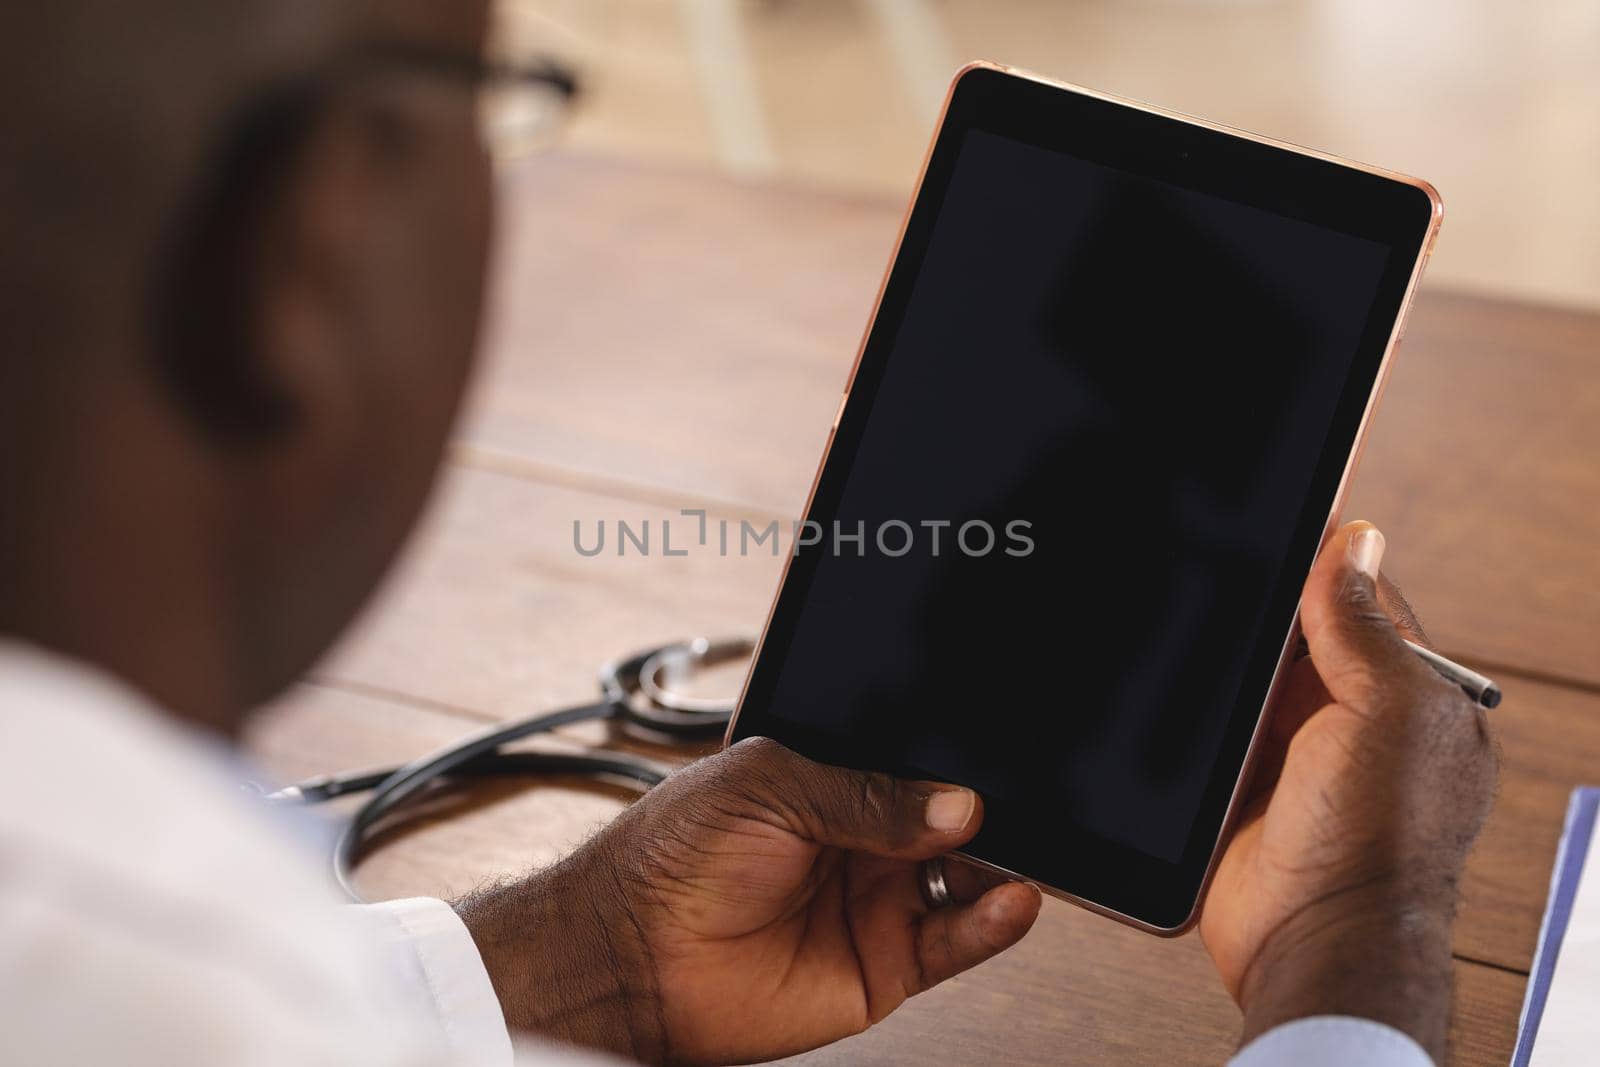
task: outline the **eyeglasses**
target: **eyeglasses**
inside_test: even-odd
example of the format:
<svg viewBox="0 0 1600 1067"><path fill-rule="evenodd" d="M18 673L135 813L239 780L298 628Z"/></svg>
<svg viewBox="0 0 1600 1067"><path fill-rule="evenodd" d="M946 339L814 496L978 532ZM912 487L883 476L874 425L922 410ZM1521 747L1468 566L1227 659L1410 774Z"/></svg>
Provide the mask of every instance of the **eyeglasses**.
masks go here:
<svg viewBox="0 0 1600 1067"><path fill-rule="evenodd" d="M476 113L481 139L496 161L518 158L549 146L560 130L580 87L574 72L547 57L485 57L431 48L413 43L389 41L368 45L352 60L358 69L365 68L368 73L411 73L446 78L468 85L476 94Z"/></svg>
<svg viewBox="0 0 1600 1067"><path fill-rule="evenodd" d="M577 77L570 69L549 58L490 58L408 40L373 40L308 73L267 88L241 108L228 125L228 157L242 156L258 164L288 148L308 130L312 116L341 90L372 79L411 76L433 77L454 82L473 91L480 139L496 161L512 159L548 146L558 133L580 88Z"/></svg>
<svg viewBox="0 0 1600 1067"><path fill-rule="evenodd" d="M353 85L377 79L412 76L431 77L456 83L475 93L475 114L481 141L497 163L514 159L549 146L555 139L580 88L576 75L551 58L490 58L405 40L373 40L310 72L267 89L242 108L229 127L229 155L241 154L257 163L288 148L308 130L311 117L335 94Z"/></svg>

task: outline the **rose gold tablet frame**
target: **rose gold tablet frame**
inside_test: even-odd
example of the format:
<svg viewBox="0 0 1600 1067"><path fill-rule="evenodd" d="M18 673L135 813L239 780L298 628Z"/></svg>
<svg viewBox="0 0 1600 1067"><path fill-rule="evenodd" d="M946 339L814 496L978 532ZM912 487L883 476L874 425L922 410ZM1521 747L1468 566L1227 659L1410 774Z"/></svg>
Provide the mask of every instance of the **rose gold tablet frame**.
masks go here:
<svg viewBox="0 0 1600 1067"><path fill-rule="evenodd" d="M1319 160L1415 187L1427 196L1432 207L1428 230L1411 273L1321 536L1324 545L1337 528L1349 485L1364 448L1370 423L1386 385L1393 356L1404 334L1411 303L1440 229L1443 204L1437 190L1427 181L1151 105L1078 86L982 59L958 69L947 93L876 297L807 498L804 515L810 514L815 494L876 319L913 210L921 194L927 168L958 84L967 73L978 69L994 71ZM1199 920L1202 905L1224 845L1237 820L1242 797L1252 775L1267 714L1280 692L1299 637L1298 606L1296 617L1282 644L1275 672L1255 726L1191 911L1184 920L1172 927L1157 926L958 851L954 857L1004 877L1034 881L1044 893L1141 930L1163 937L1176 937L1190 930ZM752 659L752 668L760 656L793 556L789 554ZM749 672L724 737L724 748L731 741L749 684Z"/></svg>

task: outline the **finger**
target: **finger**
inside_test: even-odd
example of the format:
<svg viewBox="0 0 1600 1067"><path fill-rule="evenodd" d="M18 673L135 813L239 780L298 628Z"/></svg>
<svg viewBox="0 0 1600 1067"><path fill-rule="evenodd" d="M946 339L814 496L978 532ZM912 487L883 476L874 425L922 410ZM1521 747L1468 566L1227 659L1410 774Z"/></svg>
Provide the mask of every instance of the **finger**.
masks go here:
<svg viewBox="0 0 1600 1067"><path fill-rule="evenodd" d="M1280 693L1275 701L1268 730L1262 741L1253 791L1269 788L1276 779L1287 744L1309 718L1333 700L1309 656L1303 633L1298 639L1298 649L1281 683ZM1380 571L1377 581L1378 600L1403 637L1427 645L1427 640L1412 608L1397 584Z"/></svg>
<svg viewBox="0 0 1600 1067"><path fill-rule="evenodd" d="M976 833L982 817L981 801L974 791L944 783L903 780L887 775L833 767L813 762L766 738L751 738L722 753L737 793L783 821L788 829L814 843L901 859L929 859L959 846Z"/></svg>
<svg viewBox="0 0 1600 1067"><path fill-rule="evenodd" d="M972 903L935 909L922 920L917 938L917 993L952 977L994 956L1019 941L1031 927L1040 912L1041 900L1039 890L1030 883L1008 882L989 890Z"/></svg>
<svg viewBox="0 0 1600 1067"><path fill-rule="evenodd" d="M944 870L946 885L953 900L959 903L968 903L976 900L995 887L1015 881L1015 878L992 871L955 855L944 857Z"/></svg>
<svg viewBox="0 0 1600 1067"><path fill-rule="evenodd" d="M1280 777L1289 742L1310 717L1333 700L1310 658L1303 632L1298 639L1298 648L1289 666L1273 708L1271 722L1259 745L1246 802L1253 802L1269 794ZM1425 634L1410 604L1396 583L1380 570L1376 583L1377 598L1383 610L1403 637L1428 646Z"/></svg>
<svg viewBox="0 0 1600 1067"><path fill-rule="evenodd" d="M1330 698L1310 659L1300 659L1289 665L1271 709L1271 718L1257 743L1248 786L1245 793L1247 803L1271 792L1280 776L1290 741L1309 718L1330 702Z"/></svg>
<svg viewBox="0 0 1600 1067"><path fill-rule="evenodd" d="M922 886L922 863L886 858L858 852L850 858L849 886L852 900L857 903L873 900L891 904L892 923L899 923L907 912L919 915L930 910L926 903ZM996 887L1019 881L1016 877L996 873L954 853L942 857L946 886L952 901L959 905L972 903Z"/></svg>
<svg viewBox="0 0 1600 1067"><path fill-rule="evenodd" d="M1411 605L1398 586L1386 575L1380 572L1377 583L1380 604L1404 637L1428 648L1433 648Z"/></svg>
<svg viewBox="0 0 1600 1067"><path fill-rule="evenodd" d="M1424 669L1403 640L1395 624L1380 603L1375 582L1384 548L1382 534L1369 523L1355 522L1339 529L1324 547L1307 580L1301 603L1302 627L1314 666L1323 684L1335 701L1361 710L1373 711L1381 692L1398 680L1411 678Z"/></svg>

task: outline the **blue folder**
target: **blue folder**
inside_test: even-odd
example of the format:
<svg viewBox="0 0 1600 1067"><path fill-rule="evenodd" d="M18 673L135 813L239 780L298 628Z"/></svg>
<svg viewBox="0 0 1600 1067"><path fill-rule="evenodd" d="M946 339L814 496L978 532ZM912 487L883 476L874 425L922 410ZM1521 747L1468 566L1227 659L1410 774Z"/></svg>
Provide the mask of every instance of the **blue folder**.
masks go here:
<svg viewBox="0 0 1600 1067"><path fill-rule="evenodd" d="M1567 930L1586 857L1590 849L1600 801L1600 788L1586 787L1574 791L1570 799L1562 838L1552 874L1549 897L1527 988L1511 1067L1527 1067L1532 1052L1563 940Z"/></svg>

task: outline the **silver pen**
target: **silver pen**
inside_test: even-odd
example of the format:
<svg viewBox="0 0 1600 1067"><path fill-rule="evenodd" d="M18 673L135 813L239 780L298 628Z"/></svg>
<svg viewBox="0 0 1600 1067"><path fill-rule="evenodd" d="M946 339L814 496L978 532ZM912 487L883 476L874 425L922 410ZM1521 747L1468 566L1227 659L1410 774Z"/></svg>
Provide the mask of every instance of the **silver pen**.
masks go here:
<svg viewBox="0 0 1600 1067"><path fill-rule="evenodd" d="M1490 679L1410 640L1405 643L1425 662L1444 678L1456 684L1482 707L1492 709L1501 702L1502 693L1497 684Z"/></svg>

